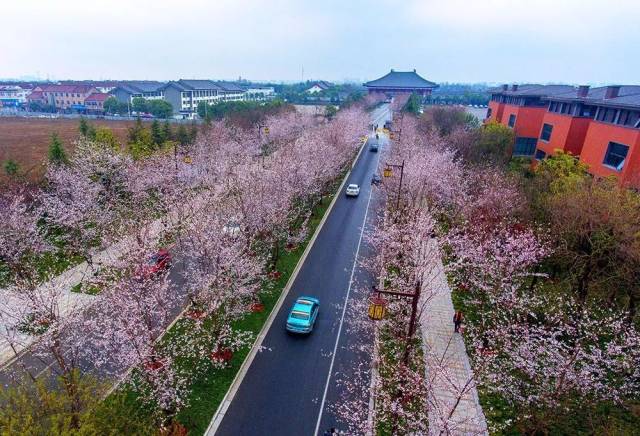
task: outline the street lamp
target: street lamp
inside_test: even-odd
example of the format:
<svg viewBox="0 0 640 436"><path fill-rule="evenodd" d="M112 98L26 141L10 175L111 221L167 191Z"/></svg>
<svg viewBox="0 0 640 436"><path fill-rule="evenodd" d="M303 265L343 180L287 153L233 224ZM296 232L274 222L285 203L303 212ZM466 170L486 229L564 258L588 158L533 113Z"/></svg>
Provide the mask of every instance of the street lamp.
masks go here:
<svg viewBox="0 0 640 436"><path fill-rule="evenodd" d="M392 168L400 168L400 178L399 182L397 198L396 203L396 211L399 207L399 204L403 179L403 173L404 169L405 161L403 160L401 165L393 164L386 163L383 172L384 177L390 177L393 173Z"/></svg>
<svg viewBox="0 0 640 436"><path fill-rule="evenodd" d="M416 330L418 304L421 291L421 281L418 279L413 293L380 290L375 286L372 287L373 296L369 300L369 317L374 320L379 320L383 318L386 312L386 301L381 296L381 294L397 296L405 298L411 298L411 312L408 331L407 333L406 340L407 341L403 358L404 363L408 364L410 345L410 341Z"/></svg>

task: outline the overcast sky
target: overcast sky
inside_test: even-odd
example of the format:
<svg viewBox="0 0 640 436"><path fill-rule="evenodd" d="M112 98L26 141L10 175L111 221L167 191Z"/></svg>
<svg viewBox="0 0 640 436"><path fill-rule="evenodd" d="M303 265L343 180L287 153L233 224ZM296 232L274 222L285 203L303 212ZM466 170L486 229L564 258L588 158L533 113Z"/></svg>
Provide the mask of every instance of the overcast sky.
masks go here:
<svg viewBox="0 0 640 436"><path fill-rule="evenodd" d="M324 0L5 0L2 7L3 22L0 43L0 74L2 78L32 76L54 79L156 79L201 78L293 81L303 79L352 80L362 81L377 78L392 69L405 70L415 69L425 78L438 82L506 82L605 83L640 84L640 0Z"/></svg>

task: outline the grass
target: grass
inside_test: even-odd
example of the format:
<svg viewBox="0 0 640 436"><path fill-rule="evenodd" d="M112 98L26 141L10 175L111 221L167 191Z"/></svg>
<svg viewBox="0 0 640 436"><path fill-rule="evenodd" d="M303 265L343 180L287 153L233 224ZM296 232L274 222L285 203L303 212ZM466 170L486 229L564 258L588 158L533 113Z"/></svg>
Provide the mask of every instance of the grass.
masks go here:
<svg viewBox="0 0 640 436"><path fill-rule="evenodd" d="M399 388L393 381L394 375L397 371L402 359L406 345L406 338L395 336L387 325L380 330L379 341L379 361L378 376L382 382L380 389L385 392L392 397ZM394 418L392 410L381 410L378 404L376 412L376 436L392 436L399 431L412 431L410 423L402 419ZM411 339L411 349L409 367L417 373L424 374L425 366L421 336L417 334ZM402 408L406 414L413 415L417 421L427 406L426 395L416 396L408 402L403 402ZM406 323L406 315L389 313L387 318ZM398 420L396 429L394 434L394 419Z"/></svg>
<svg viewBox="0 0 640 436"><path fill-rule="evenodd" d="M539 421L546 422L548 434L559 435L590 435L595 434L618 435L640 435L640 403L632 400L625 402L624 406L614 404L607 401L601 401L591 405L588 399L582 399L578 394L566 401L556 411L530 410L521 410L515 405L510 404L506 399L480 385L478 391L479 400L485 414L492 435L508 436L523 434L524 428L526 424L522 418L523 414L535 413ZM452 285L452 297L455 309L464 311L465 317L465 322L472 324L480 322L476 308L467 292L458 289ZM545 292L553 292L550 288ZM472 346L466 349L472 351Z"/></svg>

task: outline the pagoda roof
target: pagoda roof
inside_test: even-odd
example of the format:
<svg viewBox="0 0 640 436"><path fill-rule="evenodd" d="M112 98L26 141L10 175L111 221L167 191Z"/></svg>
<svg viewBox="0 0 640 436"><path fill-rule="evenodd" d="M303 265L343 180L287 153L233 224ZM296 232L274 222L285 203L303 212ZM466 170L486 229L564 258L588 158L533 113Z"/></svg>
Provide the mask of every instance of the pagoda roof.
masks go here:
<svg viewBox="0 0 640 436"><path fill-rule="evenodd" d="M365 83L364 86L368 88L403 88L426 89L434 89L439 86L435 83L427 80L418 75L415 69L412 71L396 71L392 69L391 71L381 78L371 81Z"/></svg>

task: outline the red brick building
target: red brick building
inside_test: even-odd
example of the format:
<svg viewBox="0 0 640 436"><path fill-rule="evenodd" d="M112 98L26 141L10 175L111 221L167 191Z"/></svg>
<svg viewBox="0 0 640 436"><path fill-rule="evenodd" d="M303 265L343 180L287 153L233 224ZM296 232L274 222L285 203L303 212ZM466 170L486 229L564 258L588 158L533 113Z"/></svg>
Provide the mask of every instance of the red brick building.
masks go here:
<svg viewBox="0 0 640 436"><path fill-rule="evenodd" d="M589 166L589 170L593 175L601 177L615 175L623 185L640 187L640 86L611 86L592 88L588 86L572 87L561 85L515 85L510 88L505 85L493 91L487 115L487 120L498 122L513 128L516 133L515 155L523 156L534 155L538 161L559 150L571 153Z"/></svg>
<svg viewBox="0 0 640 436"><path fill-rule="evenodd" d="M98 114L104 114L104 103L109 97L113 97L110 94L98 92L99 93L94 93L88 96L85 100L85 106L87 113Z"/></svg>
<svg viewBox="0 0 640 436"><path fill-rule="evenodd" d="M575 88L564 85L536 85L532 84L520 85L514 85L510 87L506 85L492 91L486 121L494 121L514 129L516 140L514 147L514 156L533 156L535 151L543 121L548 105L548 96L569 92Z"/></svg>
<svg viewBox="0 0 640 436"><path fill-rule="evenodd" d="M40 85L34 88L34 97L29 99L32 101L42 102L53 106L60 111L77 111L81 112L86 109L84 103L86 98L90 95L98 92L94 87L87 85L66 85L48 84L46 85Z"/></svg>

